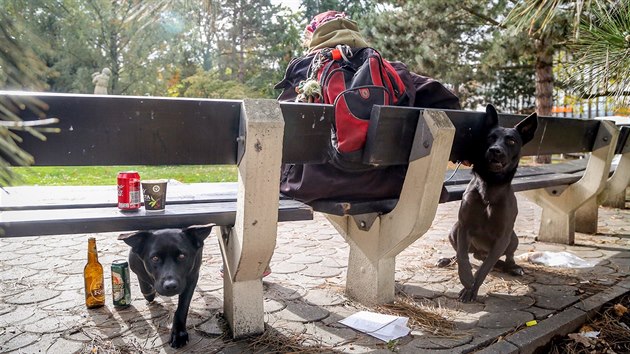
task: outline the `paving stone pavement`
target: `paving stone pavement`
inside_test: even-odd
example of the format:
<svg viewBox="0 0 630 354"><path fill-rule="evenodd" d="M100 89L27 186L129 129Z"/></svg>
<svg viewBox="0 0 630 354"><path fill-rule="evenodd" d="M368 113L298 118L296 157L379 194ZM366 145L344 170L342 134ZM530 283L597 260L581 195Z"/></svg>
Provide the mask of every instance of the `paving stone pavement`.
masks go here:
<svg viewBox="0 0 630 354"><path fill-rule="evenodd" d="M471 304L460 303L455 300L461 287L455 267L440 270L434 266L436 259L454 254L447 240L448 231L455 220L458 202L440 205L432 227L425 235L397 257L396 282L398 296L412 301L426 311L442 316L455 329L450 336L439 336L431 328L412 326L412 334L389 344L341 325L338 321L360 310L380 311L374 308L366 308L346 297L344 291L348 245L321 214L316 214L314 221L280 223L276 250L271 263L273 273L264 280L267 334L261 337L236 341L230 339L222 317L222 282L218 270L222 262L218 244L210 239L206 242L200 278L188 317L190 344L178 351L168 347L168 333L177 299L158 297L154 303L148 305L141 296L136 277L132 275L132 306L120 310L112 305L109 267L114 260L127 257L128 247L116 239L117 233L96 234L100 262L104 265L107 306L94 310L87 310L84 305L82 270L86 260L87 234L0 239L0 353L62 353L87 352L94 346L132 353L230 353L274 351L273 343L285 341L285 348L296 343L314 348L313 352L387 353L394 350L400 353L464 353L483 349L487 352L514 352L548 339L547 335L556 328L569 327L612 298L629 292L630 250L630 210L600 208L598 235L577 234L575 247L535 241L541 210L519 195L520 212L515 229L520 239L518 254L529 251L569 251L598 265L583 269L563 269L520 263L525 269L526 275L517 278L493 270L481 288L479 301ZM522 330L526 321L539 320L539 326L536 330ZM546 322L554 328L544 328Z"/></svg>

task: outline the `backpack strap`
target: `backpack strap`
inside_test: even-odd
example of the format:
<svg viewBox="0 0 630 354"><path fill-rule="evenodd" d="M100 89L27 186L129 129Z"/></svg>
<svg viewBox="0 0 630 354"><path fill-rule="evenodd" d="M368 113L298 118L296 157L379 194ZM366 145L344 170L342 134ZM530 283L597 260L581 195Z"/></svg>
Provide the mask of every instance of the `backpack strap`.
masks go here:
<svg viewBox="0 0 630 354"><path fill-rule="evenodd" d="M317 102L322 102L322 84L318 79L318 73L321 71L325 74L333 63L343 61L348 63L353 55L351 47L347 45L340 44L333 48L323 48L315 53L307 72L307 78L299 82L296 88L297 96L295 101L302 102L306 102L310 103ZM324 66L324 70L320 69Z"/></svg>

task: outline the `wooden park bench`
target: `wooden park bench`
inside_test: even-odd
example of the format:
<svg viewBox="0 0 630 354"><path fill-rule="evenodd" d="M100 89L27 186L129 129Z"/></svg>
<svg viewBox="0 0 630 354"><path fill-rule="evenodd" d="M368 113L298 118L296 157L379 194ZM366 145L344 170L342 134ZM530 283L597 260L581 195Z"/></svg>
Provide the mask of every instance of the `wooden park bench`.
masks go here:
<svg viewBox="0 0 630 354"><path fill-rule="evenodd" d="M117 211L113 199L83 204L61 195L19 204L19 187L11 190L16 195L0 207L0 225L6 237L180 227L211 222L222 226L218 238L225 265L224 288L224 313L235 338L264 331L262 275L272 256L276 243L277 221L311 219L313 210L323 212L349 244L346 292L352 298L368 305L394 301L395 257L425 233L431 225L439 203L462 198L450 182L442 189L448 161L463 160L479 138L483 113L374 106L372 113L364 162L377 166L408 164L408 171L400 198L381 200L320 200L310 206L277 195L281 163L322 163L328 159L332 106L276 102L272 100L247 100L240 101L0 92L0 99L6 102L17 96L38 98L49 106L47 116L60 118L61 133L48 135L48 141L42 142L26 135L21 146L35 156L35 165L64 166L97 165L142 165L229 164L238 166L238 182L168 187L166 211L161 215ZM571 237L573 216L578 207L603 190L619 130L610 122L540 117L537 137L525 148L526 155L572 152L592 152L582 178L561 171L536 180L535 175L521 191L527 190L543 207L543 233L564 240ZM502 115L501 120L510 126L522 117ZM35 119L25 111L23 119Z"/></svg>

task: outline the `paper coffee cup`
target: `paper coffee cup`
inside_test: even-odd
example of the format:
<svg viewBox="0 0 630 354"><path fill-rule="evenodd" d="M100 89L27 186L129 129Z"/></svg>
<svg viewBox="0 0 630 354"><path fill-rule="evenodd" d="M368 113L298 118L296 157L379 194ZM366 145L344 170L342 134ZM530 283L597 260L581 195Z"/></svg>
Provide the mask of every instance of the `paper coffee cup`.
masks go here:
<svg viewBox="0 0 630 354"><path fill-rule="evenodd" d="M159 211L164 211L165 207L167 184L168 180L164 179L158 180L147 180L141 181L144 201L144 206L146 211L150 212Z"/></svg>

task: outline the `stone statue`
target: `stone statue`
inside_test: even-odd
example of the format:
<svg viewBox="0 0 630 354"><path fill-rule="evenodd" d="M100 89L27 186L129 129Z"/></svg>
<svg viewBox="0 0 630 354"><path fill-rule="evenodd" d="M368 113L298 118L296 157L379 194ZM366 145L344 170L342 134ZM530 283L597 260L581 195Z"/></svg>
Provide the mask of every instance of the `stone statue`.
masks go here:
<svg viewBox="0 0 630 354"><path fill-rule="evenodd" d="M95 85L94 94L108 95L108 88L108 84L111 73L111 70L108 68L104 68L101 73L96 72L92 74L93 81L92 81Z"/></svg>

